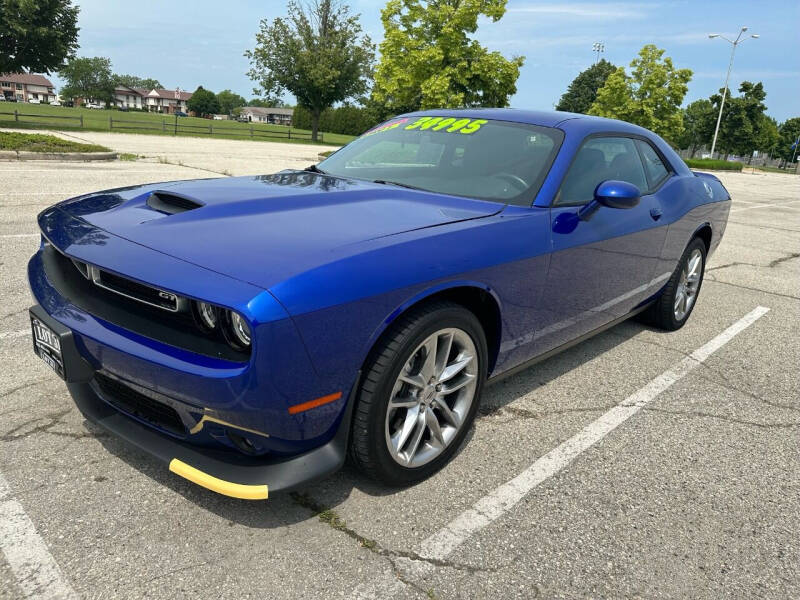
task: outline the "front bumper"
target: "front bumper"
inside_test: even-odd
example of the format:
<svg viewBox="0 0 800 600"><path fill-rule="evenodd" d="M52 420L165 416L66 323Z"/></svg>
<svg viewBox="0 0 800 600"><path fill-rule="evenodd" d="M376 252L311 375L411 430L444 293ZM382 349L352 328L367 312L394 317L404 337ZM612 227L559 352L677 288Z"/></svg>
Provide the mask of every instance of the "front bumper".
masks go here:
<svg viewBox="0 0 800 600"><path fill-rule="evenodd" d="M79 353L70 330L47 314L40 306L33 306L30 312L61 337L61 352L68 377L67 387L78 408L87 419L126 441L165 464L170 471L203 487L227 496L248 500L267 499L270 492L288 491L301 485L326 477L341 468L345 460L352 406L352 392L348 400L344 418L334 437L327 443L311 451L289 458L266 460L262 457L248 457L234 451L199 447L161 433L140 423L114 408L101 398L93 382L98 374Z"/></svg>
<svg viewBox="0 0 800 600"><path fill-rule="evenodd" d="M166 465L169 470L203 487L227 496L243 499L266 499L270 493L290 490L325 477L340 469L345 460L352 406L352 396L348 401L344 419L335 436L326 444L308 452L291 458L267 462L261 459L237 455L233 452L196 447L164 435L135 421L106 404L88 383L68 383L69 393L85 417L116 436L123 439Z"/></svg>

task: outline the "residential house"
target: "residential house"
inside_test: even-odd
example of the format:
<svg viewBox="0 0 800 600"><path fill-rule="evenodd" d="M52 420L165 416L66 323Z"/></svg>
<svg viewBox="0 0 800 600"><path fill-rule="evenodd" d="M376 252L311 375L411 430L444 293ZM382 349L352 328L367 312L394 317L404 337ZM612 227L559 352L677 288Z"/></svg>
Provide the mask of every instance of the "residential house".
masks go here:
<svg viewBox="0 0 800 600"><path fill-rule="evenodd" d="M144 106L144 97L148 94L148 90L141 88L134 88L122 85L117 85L114 91L114 105L120 108L124 107L130 109L142 109Z"/></svg>
<svg viewBox="0 0 800 600"><path fill-rule="evenodd" d="M245 107L241 109L240 116L251 122L260 122L265 123L287 125L291 127L293 115L293 108L279 108Z"/></svg>
<svg viewBox="0 0 800 600"><path fill-rule="evenodd" d="M48 103L56 100L56 96L53 84L48 79L41 75L29 73L9 73L5 74L0 74L0 93L2 93L6 100L16 98L17 101L26 102L32 99Z"/></svg>
<svg viewBox="0 0 800 600"><path fill-rule="evenodd" d="M145 95L143 99L145 107L151 112L155 112L171 114L177 111L188 112L187 102L192 97L192 93L183 91L179 89L175 90L155 89Z"/></svg>

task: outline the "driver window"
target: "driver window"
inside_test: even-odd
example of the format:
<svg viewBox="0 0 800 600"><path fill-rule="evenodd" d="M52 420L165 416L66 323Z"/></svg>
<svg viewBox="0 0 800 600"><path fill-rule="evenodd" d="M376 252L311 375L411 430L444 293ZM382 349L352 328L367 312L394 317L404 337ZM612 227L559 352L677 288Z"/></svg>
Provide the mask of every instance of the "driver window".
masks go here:
<svg viewBox="0 0 800 600"><path fill-rule="evenodd" d="M642 163L633 139L621 137L596 137L588 140L579 150L563 182L556 203L558 205L583 205L592 200L595 188L602 182L608 180L620 180L634 184L644 193L648 188Z"/></svg>

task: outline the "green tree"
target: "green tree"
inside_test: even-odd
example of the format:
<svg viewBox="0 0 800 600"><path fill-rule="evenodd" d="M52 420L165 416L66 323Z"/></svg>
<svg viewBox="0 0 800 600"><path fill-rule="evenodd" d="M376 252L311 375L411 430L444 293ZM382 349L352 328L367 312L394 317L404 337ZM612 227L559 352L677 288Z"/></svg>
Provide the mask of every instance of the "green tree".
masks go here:
<svg viewBox="0 0 800 600"><path fill-rule="evenodd" d="M281 99L277 97L270 98L269 96L265 98L254 98L246 102L246 106L257 107L269 108L273 108L288 107L288 105Z"/></svg>
<svg viewBox="0 0 800 600"><path fill-rule="evenodd" d="M150 91L154 89L163 89L162 84L157 79L149 78L143 78L132 75L114 75L115 85L123 85L132 88L142 88Z"/></svg>
<svg viewBox="0 0 800 600"><path fill-rule="evenodd" d="M113 100L115 84L111 69L111 60L104 57L92 57L90 58L76 58L70 61L58 71L59 75L66 83L61 89L61 96L70 99L81 98L85 100L98 101L109 103Z"/></svg>
<svg viewBox="0 0 800 600"><path fill-rule="evenodd" d="M72 5L72 0L0 0L0 73L24 71L49 73L61 69L65 60L73 58L79 46L77 21L79 8Z"/></svg>
<svg viewBox="0 0 800 600"><path fill-rule="evenodd" d="M775 119L764 114L760 116L756 129L756 148L762 153L770 155L776 151L780 138L777 121Z"/></svg>
<svg viewBox="0 0 800 600"><path fill-rule="evenodd" d="M588 112L595 100L599 89L603 86L610 75L617 70L616 66L602 58L601 60L578 74L570 84L557 105L555 110L584 114Z"/></svg>
<svg viewBox="0 0 800 600"><path fill-rule="evenodd" d="M679 148L690 150L690 158L694 158L697 150L706 144L710 144L714 131L717 114L711 101L706 99L699 99L689 104L683 112L683 131L676 141Z"/></svg>
<svg viewBox="0 0 800 600"><path fill-rule="evenodd" d="M312 140L316 141L320 117L324 109L344 100L363 94L367 90L374 60L374 46L368 36L363 34L357 15L351 15L348 6L331 0L318 0L308 4L288 3L288 18L275 18L271 23L265 18L260 23L260 31L256 34L257 46L244 54L252 63L248 74L259 86L253 93L270 97L281 96L286 90L296 97L298 105L308 109L312 116Z"/></svg>
<svg viewBox="0 0 800 600"><path fill-rule="evenodd" d="M631 75L627 75L624 68L620 67L608 77L605 84L598 92L597 97L588 114L624 120L642 126L660 135L672 143L676 143L683 129L682 116L680 107L687 92L692 73L691 69L676 69L669 57L662 58L665 51L649 43L641 49L638 56L630 63Z"/></svg>
<svg viewBox="0 0 800 600"><path fill-rule="evenodd" d="M191 111L195 112L198 116L203 116L217 114L220 112L220 104L215 94L211 91L199 86L195 91L187 102L187 108Z"/></svg>
<svg viewBox="0 0 800 600"><path fill-rule="evenodd" d="M786 161L790 161L796 151L792 147L800 137L800 117L796 117L787 120L779 126L779 138L776 150L776 155ZM800 149L797 153L800 154Z"/></svg>
<svg viewBox="0 0 800 600"><path fill-rule="evenodd" d="M381 59L376 71L371 104L383 110L383 116L421 109L436 108L508 106L509 98L516 92L516 82L525 57L504 58L499 52L490 52L469 36L477 30L479 17L483 15L496 22L505 14L507 0L390 0L381 12L385 35L380 45Z"/></svg>
<svg viewBox="0 0 800 600"><path fill-rule="evenodd" d="M753 151L758 149L762 128L766 126L764 119L766 108L764 101L766 97L766 93L761 82L755 84L744 80L739 88L740 96L730 96L725 102L718 137L717 146L728 155L732 153L742 156L751 156ZM722 88L719 93L711 96L710 100L718 113L721 100Z"/></svg>
<svg viewBox="0 0 800 600"><path fill-rule="evenodd" d="M245 106L246 102L245 98L227 89L215 94L219 103L219 109L221 114L231 114L234 108Z"/></svg>

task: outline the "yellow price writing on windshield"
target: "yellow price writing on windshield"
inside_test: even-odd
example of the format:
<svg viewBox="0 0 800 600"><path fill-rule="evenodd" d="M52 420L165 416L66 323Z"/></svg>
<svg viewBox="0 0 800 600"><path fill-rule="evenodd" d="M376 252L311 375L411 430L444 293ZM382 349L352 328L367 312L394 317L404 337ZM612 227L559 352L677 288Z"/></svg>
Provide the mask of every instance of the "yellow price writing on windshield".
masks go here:
<svg viewBox="0 0 800 600"><path fill-rule="evenodd" d="M411 130L415 129L437 131L443 131L450 133L458 132L462 134L471 134L476 132L480 129L482 125L487 123L488 121L484 119L471 119L465 118L459 119L452 117L421 117L416 121L406 126L404 130Z"/></svg>

